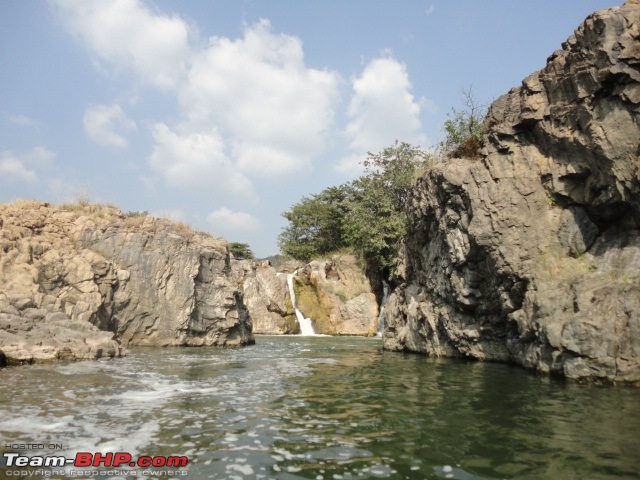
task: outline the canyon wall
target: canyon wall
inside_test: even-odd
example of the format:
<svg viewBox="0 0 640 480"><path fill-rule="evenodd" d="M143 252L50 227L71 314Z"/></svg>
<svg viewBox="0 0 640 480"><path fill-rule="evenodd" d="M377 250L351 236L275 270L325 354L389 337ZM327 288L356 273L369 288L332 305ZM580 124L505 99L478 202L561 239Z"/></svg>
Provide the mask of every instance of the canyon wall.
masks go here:
<svg viewBox="0 0 640 480"><path fill-rule="evenodd" d="M122 214L116 207L82 204L56 206L33 200L0 205L0 346L5 364L122 355L127 345L183 345L187 346L214 345L227 346L253 343L250 318L242 300L242 294L232 273L226 241L192 230L185 225L158 218Z"/></svg>
<svg viewBox="0 0 640 480"><path fill-rule="evenodd" d="M402 249L398 283L384 312L384 348L436 355L514 362L538 371L555 373L570 378L595 378L607 381L639 382L640 370L640 3L632 0L623 6L594 13L549 59L545 68L527 77L521 85L495 101L488 110L486 142L480 160L456 159L435 166L418 180L409 205L410 230Z"/></svg>

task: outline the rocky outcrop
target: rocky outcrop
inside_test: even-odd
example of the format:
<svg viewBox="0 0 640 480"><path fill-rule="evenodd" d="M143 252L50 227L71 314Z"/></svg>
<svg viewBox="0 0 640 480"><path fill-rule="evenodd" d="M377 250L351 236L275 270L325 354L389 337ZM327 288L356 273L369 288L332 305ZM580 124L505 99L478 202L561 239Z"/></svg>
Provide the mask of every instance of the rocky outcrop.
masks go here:
<svg viewBox="0 0 640 480"><path fill-rule="evenodd" d="M428 354L515 362L541 372L552 372L571 378L594 378L610 381L640 382L640 4L630 1L626 5L592 14L566 43L548 59L547 67L525 79L521 85L493 103L487 117L489 132L480 161L457 159L435 167L418 180L409 208L411 228L401 255L399 283L385 309L384 347L388 349L417 351Z"/></svg>
<svg viewBox="0 0 640 480"><path fill-rule="evenodd" d="M0 366L17 364L66 360L82 360L122 356L126 353L124 349L111 332L100 331L97 327L86 321L72 319L68 315L56 308L55 298L40 293L32 297L27 294L11 291L0 292Z"/></svg>
<svg viewBox="0 0 640 480"><path fill-rule="evenodd" d="M17 314L13 308L3 314L12 316L3 331L42 331L41 347L52 352L64 336L62 326L57 332L58 340L45 333L52 318L76 332L82 331L87 345L96 345L104 340L106 334L125 345L241 345L253 342L250 318L242 302L242 295L230 271L230 260L225 241L192 230L184 225L161 219L125 215L114 207L84 204L53 206L43 202L19 202L0 206L0 291L12 298L17 295L27 299L44 312L33 318ZM46 358L8 347L7 341L18 341L5 335L0 340L0 348L10 362L35 361ZM89 358L100 346L87 353L71 347L72 353L59 354L56 358ZM102 348L103 354L121 354L124 349ZM23 326L16 330L20 318Z"/></svg>
<svg viewBox="0 0 640 480"><path fill-rule="evenodd" d="M291 301L289 290L285 273L278 272L266 262L245 261L235 261L234 265L243 287L244 302L250 314L253 324L253 333L258 334L280 335L287 334L299 334L300 330Z"/></svg>
<svg viewBox="0 0 640 480"><path fill-rule="evenodd" d="M228 346L252 343L251 320L242 299L242 294L232 276L226 240L213 238L207 234L191 231L186 225L179 228L165 220L154 218L143 218L133 226L117 223L100 228L82 228L75 237L80 244L102 255L118 266L117 284L112 303L105 308L113 310L97 319L101 328L114 331L125 345L181 345L192 346L215 345Z"/></svg>
<svg viewBox="0 0 640 480"><path fill-rule="evenodd" d="M284 266L278 271L267 262L243 261L234 261L232 265L239 282L243 285L244 302L252 319L254 333L276 335L302 333L297 319L291 297L287 277L293 275L292 282L297 308L305 318L310 318L316 334L369 336L377 334L378 305L367 278L353 255L337 255L330 258L313 261L307 264L292 263Z"/></svg>
<svg viewBox="0 0 640 480"><path fill-rule="evenodd" d="M378 306L376 298L362 269L358 266L356 258L352 255L338 255L322 261L313 261L303 267L294 278L294 286L297 306L304 316L312 319L312 323L316 334L373 336L377 331Z"/></svg>

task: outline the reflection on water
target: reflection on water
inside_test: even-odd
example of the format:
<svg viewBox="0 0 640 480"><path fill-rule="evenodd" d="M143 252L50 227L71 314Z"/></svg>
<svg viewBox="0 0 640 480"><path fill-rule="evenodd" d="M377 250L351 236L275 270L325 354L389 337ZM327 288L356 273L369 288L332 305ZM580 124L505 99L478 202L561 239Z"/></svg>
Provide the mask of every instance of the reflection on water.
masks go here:
<svg viewBox="0 0 640 480"><path fill-rule="evenodd" d="M30 366L0 371L0 438L6 443L63 443L70 457L76 452L128 451L134 455L187 455L190 460L188 478L354 479L358 478L557 479L637 478L640 470L640 390L569 384L535 376L514 366L444 360L381 351L380 339L316 337L258 337L256 346L240 349L135 349L124 359L46 366Z"/></svg>

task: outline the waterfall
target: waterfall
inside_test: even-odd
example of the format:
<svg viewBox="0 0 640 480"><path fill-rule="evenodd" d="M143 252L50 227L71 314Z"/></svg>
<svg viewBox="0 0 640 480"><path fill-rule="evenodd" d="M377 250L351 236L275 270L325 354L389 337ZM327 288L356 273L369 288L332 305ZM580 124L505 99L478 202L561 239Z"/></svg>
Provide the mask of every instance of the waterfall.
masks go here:
<svg viewBox="0 0 640 480"><path fill-rule="evenodd" d="M307 336L311 336L316 335L310 318L305 318L304 316L297 307L296 299L294 290L293 285L293 277L297 274L297 270L291 274L287 274L287 282L289 289L292 305L294 309L296 317L298 321L301 331L300 335Z"/></svg>
<svg viewBox="0 0 640 480"><path fill-rule="evenodd" d="M383 280L383 297L381 303L378 319L377 336L382 336L384 329L384 324L383 315L385 306L388 300L389 295L390 291L390 288L387 282Z"/></svg>

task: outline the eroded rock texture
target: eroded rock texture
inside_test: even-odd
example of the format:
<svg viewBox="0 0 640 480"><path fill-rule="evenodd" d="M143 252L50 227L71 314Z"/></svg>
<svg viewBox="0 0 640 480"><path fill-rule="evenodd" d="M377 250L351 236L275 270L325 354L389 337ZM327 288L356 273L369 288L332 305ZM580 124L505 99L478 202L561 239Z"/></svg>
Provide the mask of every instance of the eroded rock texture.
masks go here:
<svg viewBox="0 0 640 480"><path fill-rule="evenodd" d="M253 324L253 333L260 334L280 335L287 334L300 334L300 327L297 321L290 297L286 274L278 272L266 262L244 261L234 261L234 267L242 284L244 297L244 301L251 316Z"/></svg>
<svg viewBox="0 0 640 480"><path fill-rule="evenodd" d="M435 167L418 180L410 206L411 230L402 253L400 281L385 310L384 348L422 352L430 355L471 357L486 360L511 361L542 372L554 372L567 377L636 382L640 380L640 112L640 4L630 1L624 6L598 12L589 17L559 50L550 57L545 68L493 103L488 114L489 132L482 158L478 161L459 159Z"/></svg>
<svg viewBox="0 0 640 480"><path fill-rule="evenodd" d="M375 335L377 330L378 304L367 278L354 255L337 255L321 261L313 261L303 267L294 279L294 285L298 309L307 317L311 318L315 333L333 335L351 335L368 336Z"/></svg>
<svg viewBox="0 0 640 480"><path fill-rule="evenodd" d="M375 296L367 278L353 255L335 255L329 258L313 261L307 264L292 263L284 267L280 273L266 262L242 261L233 261L233 269L243 286L244 300L252 318L254 334L299 334L301 330L294 309L287 280L287 275L293 275L292 284L298 308L305 318L310 318L316 334L372 336L376 334L377 329L378 307Z"/></svg>
<svg viewBox="0 0 640 480"><path fill-rule="evenodd" d="M230 271L230 260L225 241L194 231L183 225L157 218L127 217L115 207L76 204L58 207L35 201L0 205L0 293L0 347L9 363L70 358L93 358L103 355L120 355L125 350L119 345L241 345L253 342L250 318L242 301L242 294ZM24 310L14 303L16 298L33 303ZM49 353L44 356L34 350L32 344L39 335L38 348ZM65 341L64 329L76 332Z"/></svg>

